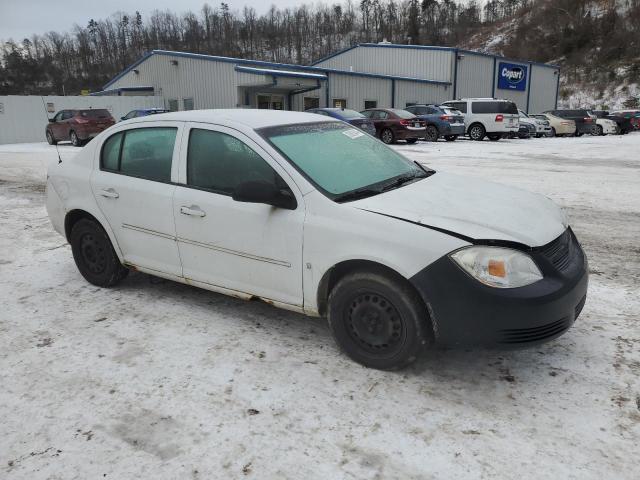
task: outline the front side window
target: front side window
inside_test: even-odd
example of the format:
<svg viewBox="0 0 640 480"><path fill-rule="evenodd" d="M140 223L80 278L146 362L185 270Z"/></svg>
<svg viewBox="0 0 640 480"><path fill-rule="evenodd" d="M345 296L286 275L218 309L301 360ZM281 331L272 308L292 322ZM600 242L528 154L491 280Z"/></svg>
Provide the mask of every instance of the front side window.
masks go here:
<svg viewBox="0 0 640 480"><path fill-rule="evenodd" d="M187 158L187 184L196 187L227 195L231 195L239 184L251 181L265 181L282 187L280 177L262 157L240 140L227 134L215 131L198 129L192 129L189 138Z"/></svg>
<svg viewBox="0 0 640 480"><path fill-rule="evenodd" d="M403 178L420 178L427 175L423 169L374 138L356 129L342 123L326 123L290 125L262 129L258 132L278 150L295 167L330 198L340 202L346 193L366 188L378 188L394 179ZM369 191L370 194L380 193L376 191Z"/></svg>
<svg viewBox="0 0 640 480"><path fill-rule="evenodd" d="M153 127L147 128L133 129L118 133L108 138L103 145L101 156L101 169L154 181L171 182L171 168L177 128L171 127Z"/></svg>
<svg viewBox="0 0 640 480"><path fill-rule="evenodd" d="M465 102L447 102L446 105L459 111L462 113L467 113L467 103Z"/></svg>

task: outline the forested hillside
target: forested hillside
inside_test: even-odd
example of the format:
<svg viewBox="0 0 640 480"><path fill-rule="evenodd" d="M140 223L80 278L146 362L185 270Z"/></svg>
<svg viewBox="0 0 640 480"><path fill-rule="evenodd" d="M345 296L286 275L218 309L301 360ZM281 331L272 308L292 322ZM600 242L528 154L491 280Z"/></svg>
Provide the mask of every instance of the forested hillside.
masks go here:
<svg viewBox="0 0 640 480"><path fill-rule="evenodd" d="M563 98L568 99L582 86L597 94L612 84L625 89L631 103L634 85L640 82L640 0L491 0L487 2L439 0L349 0L335 5L317 4L281 9L274 7L260 16L252 7L234 12L225 2L216 7L205 4L201 10L180 15L167 11L157 11L146 18L136 11L132 14L118 13L107 19L87 19L87 25L76 25L71 32L51 32L26 39L4 39L0 52L0 94L76 94L82 89L99 90L106 81L149 50L164 49L304 64L355 43L387 40L394 43L438 45L468 47L519 58L560 64L563 69Z"/></svg>

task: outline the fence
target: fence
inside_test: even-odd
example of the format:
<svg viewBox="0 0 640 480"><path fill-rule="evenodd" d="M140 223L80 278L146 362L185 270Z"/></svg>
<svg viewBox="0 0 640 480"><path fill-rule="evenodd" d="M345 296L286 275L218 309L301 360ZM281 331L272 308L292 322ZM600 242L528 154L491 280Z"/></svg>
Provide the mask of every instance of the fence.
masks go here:
<svg viewBox="0 0 640 480"><path fill-rule="evenodd" d="M53 117L59 110L70 109L107 108L113 116L117 120L131 110L141 108L164 107L163 97L155 96L25 96L0 96L0 144L40 142L45 141L45 127L49 118Z"/></svg>

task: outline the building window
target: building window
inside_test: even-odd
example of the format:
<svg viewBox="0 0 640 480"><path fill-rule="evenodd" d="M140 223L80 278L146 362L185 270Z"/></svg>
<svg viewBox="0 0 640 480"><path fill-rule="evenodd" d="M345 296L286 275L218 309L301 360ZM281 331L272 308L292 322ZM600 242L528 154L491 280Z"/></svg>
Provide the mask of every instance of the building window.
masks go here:
<svg viewBox="0 0 640 480"><path fill-rule="evenodd" d="M177 99L169 99L168 102L168 109L173 112L176 111L178 111L179 108Z"/></svg>
<svg viewBox="0 0 640 480"><path fill-rule="evenodd" d="M377 108L377 100L365 100L364 103L364 108L367 109Z"/></svg>
<svg viewBox="0 0 640 480"><path fill-rule="evenodd" d="M319 98L317 97L304 97L303 100L303 107L304 111L314 108L319 108Z"/></svg>
<svg viewBox="0 0 640 480"><path fill-rule="evenodd" d="M347 108L347 103L346 99L335 99L334 97L333 102L333 107L336 108L340 108L344 109Z"/></svg>
<svg viewBox="0 0 640 480"><path fill-rule="evenodd" d="M184 98L183 101L183 110L187 111L195 109L194 108L194 102L193 98Z"/></svg>

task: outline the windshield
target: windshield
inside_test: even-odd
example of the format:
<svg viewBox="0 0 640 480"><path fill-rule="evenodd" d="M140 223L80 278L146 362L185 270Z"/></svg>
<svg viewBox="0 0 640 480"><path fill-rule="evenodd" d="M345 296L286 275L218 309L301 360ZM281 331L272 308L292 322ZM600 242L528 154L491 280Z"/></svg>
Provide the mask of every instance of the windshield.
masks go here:
<svg viewBox="0 0 640 480"><path fill-rule="evenodd" d="M425 178L430 173L377 140L356 128L352 128L342 123L316 123L280 126L262 129L257 131L269 142L321 191L330 198L339 201L356 198L352 193L362 193L361 197L378 194L382 192L390 181L398 188L401 184L394 181L401 179Z"/></svg>
<svg viewBox="0 0 640 480"><path fill-rule="evenodd" d="M345 119L347 119L366 118L365 116L358 112L353 110L347 109L343 110L340 110L338 113L339 116Z"/></svg>

